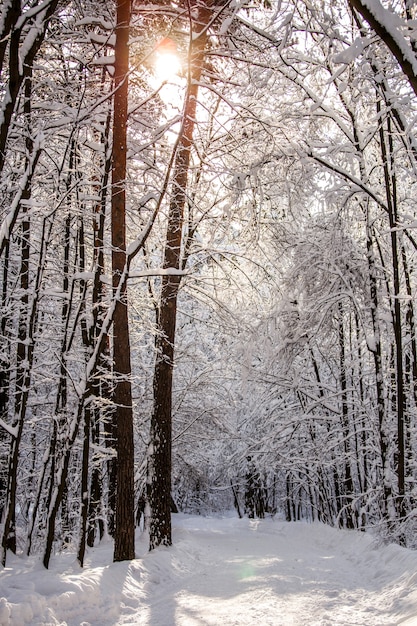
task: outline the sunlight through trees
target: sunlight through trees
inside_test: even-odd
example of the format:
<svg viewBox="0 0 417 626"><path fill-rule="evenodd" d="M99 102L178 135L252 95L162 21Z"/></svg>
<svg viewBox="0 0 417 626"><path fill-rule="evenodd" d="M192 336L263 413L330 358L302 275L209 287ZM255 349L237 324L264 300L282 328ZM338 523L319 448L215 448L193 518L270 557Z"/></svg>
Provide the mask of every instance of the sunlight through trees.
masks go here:
<svg viewBox="0 0 417 626"><path fill-rule="evenodd" d="M110 535L116 561L133 559L135 527L149 535L149 549L172 544L171 513L177 511L204 514L234 509L239 516L315 520L348 529L374 529L382 538L415 548L417 365L415 294L417 252L415 190L417 167L414 8L372 0L339 0L335 3L268 2L236 3L220 0L141 4L128 0L109 2L3 2L0 23L0 459L0 505L3 566L9 553L41 554L46 568L55 552L74 550L82 566L88 549Z"/></svg>

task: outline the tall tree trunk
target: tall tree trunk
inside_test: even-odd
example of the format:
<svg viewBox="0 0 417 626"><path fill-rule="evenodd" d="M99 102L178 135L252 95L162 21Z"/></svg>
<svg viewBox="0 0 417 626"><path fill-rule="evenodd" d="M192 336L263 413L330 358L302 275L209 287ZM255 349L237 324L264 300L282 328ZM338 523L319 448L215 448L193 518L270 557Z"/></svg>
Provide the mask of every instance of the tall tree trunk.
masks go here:
<svg viewBox="0 0 417 626"><path fill-rule="evenodd" d="M351 435L349 425L349 415L347 399L347 376L345 346L344 317L343 303L339 300L338 307L338 325L340 369L341 403L341 417L344 455L344 476L343 485L341 491L343 495L341 515L346 521L347 528L353 528L355 524L351 503L354 491L350 460L350 441Z"/></svg>
<svg viewBox="0 0 417 626"><path fill-rule="evenodd" d="M409 336L409 342L410 346L405 356L406 361L405 366L406 371L405 376L408 377L408 391L406 395L406 418L405 447L406 463L405 472L407 477L408 491L409 498L413 491L414 484L412 467L413 461L413 449L412 445L413 427L411 421L412 410L416 410L417 404L417 352L416 329L411 274L408 262L405 246L402 244L401 249L402 262L405 282L408 299L406 313L406 323ZM409 505L414 508L413 502Z"/></svg>
<svg viewBox="0 0 417 626"><path fill-rule="evenodd" d="M4 251L4 263L2 277L1 309L2 313L0 317L0 334L2 338L2 347L0 353L0 419L7 423L10 390L9 392L10 378L10 362L11 350L8 325L9 317L7 313L9 272L9 259L10 245L7 241ZM2 519L6 494L7 478L7 443L9 435L3 427L0 427L0 520Z"/></svg>
<svg viewBox="0 0 417 626"><path fill-rule="evenodd" d="M125 282L116 305L113 322L113 353L114 391L117 461L116 519L114 557L115 561L133 559L135 555L134 532L134 462L133 419L129 330L128 322L127 287ZM130 29L131 0L117 0L117 13L115 53L115 86L113 122L111 223L112 223L112 260L113 288L115 293L122 275L126 261L126 164L129 54L128 40Z"/></svg>
<svg viewBox="0 0 417 626"><path fill-rule="evenodd" d="M29 268L30 246L30 222L27 216L27 203L31 196L31 179L29 179L22 191L21 199L24 204L23 209L24 215L20 230L21 258L19 274L20 290L20 307L17 344L14 413L13 427L16 431L12 437L7 485L5 509L4 532L2 542L2 563L5 564L7 549L16 552L16 514L17 474L20 444L26 413L31 374L33 354L33 334L37 312L37 292L34 293L29 307ZM32 68L28 67L26 71L26 78L24 88L24 95L23 112L25 117L26 131L26 167L28 166L33 150L31 127Z"/></svg>
<svg viewBox="0 0 417 626"><path fill-rule="evenodd" d="M153 383L154 401L150 432L150 445L148 455L148 466L147 491L149 509L150 550L161 544L171 546L171 457L172 427L172 390L178 289L180 285L180 275L166 273L162 281L157 323L156 358ZM198 94L198 86L201 75L207 39L206 25L210 22L211 10L201 4L196 10L198 15L194 16L195 22L191 23L192 33L190 39L190 62L188 70L188 82L183 111L183 119L174 167L163 265L164 269L181 270L182 233L185 207L187 196L187 185Z"/></svg>
<svg viewBox="0 0 417 626"><path fill-rule="evenodd" d="M87 405L84 409L84 423L83 442L82 457L81 480L81 499L80 522L80 533L77 559L81 567L83 567L86 547L87 533L88 511L89 500L88 495L88 482L89 466L90 444L90 425L91 417L90 406Z"/></svg>
<svg viewBox="0 0 417 626"><path fill-rule="evenodd" d="M100 163L102 175L97 182L97 195L101 198L95 207L93 219L94 241L93 257L94 273L92 300L92 314L93 318L91 344L95 346L101 331L104 315L104 287L102 279L104 272L105 259L104 254L104 233L108 185L111 169L111 153L109 149L109 139L111 120L111 108L109 107L105 126L100 135L100 142L103 148L103 157ZM87 546L94 546L97 524L101 540L104 534L104 516L102 508L103 502L102 467L103 463L100 458L95 459L93 454L93 464L90 487L88 521ZM106 340L105 346L99 362L100 376L93 383L92 389L95 397L110 401L111 397L110 384L111 364L108 338ZM100 442L100 426L104 423L108 426L112 419L107 410L96 404L95 404L92 412L91 435L92 444L98 446ZM108 532L114 537L114 501L108 515ZM109 480L108 489L108 494L115 493L115 483ZM101 83L103 89L106 79L106 72L104 69ZM115 466L113 459L107 464Z"/></svg>
<svg viewBox="0 0 417 626"><path fill-rule="evenodd" d="M360 416L359 427L359 434L356 429L356 444L358 471L358 476L361 494L360 503L361 516L359 520L360 527L365 528L367 524L367 509L366 504L368 499L367 494L369 481L368 470L367 430L366 419L366 413L364 409L365 392L364 388L363 379L364 366L361 339L359 315L356 309L354 316L355 322L355 334L357 350L357 375L352 367L352 378L359 377L359 393L360 403L359 412Z"/></svg>
<svg viewBox="0 0 417 626"><path fill-rule="evenodd" d="M65 181L67 203L63 234L62 281L62 289L64 296L62 301L60 318L62 333L60 360L60 372L55 405L55 415L52 426L52 431L48 454L50 461L49 486L45 504L47 510L49 510L56 479L56 468L59 463L59 456L61 452L60 445L65 427L68 395L67 366L67 359L71 338L69 331L69 319L73 305L74 287L75 283L70 281L70 263L72 238L71 231L72 218L71 203L71 191L73 180L73 174L76 168L76 156L77 146L76 141L73 136L69 143L68 174ZM65 484L63 502L61 511L62 518L63 544L68 537L69 525L66 497L67 489Z"/></svg>
<svg viewBox="0 0 417 626"><path fill-rule="evenodd" d="M382 123L379 130L381 154L382 157L390 230L393 284L393 300L391 307L393 313L395 349L395 372L396 394L397 431L397 466L398 498L397 509L400 520L405 516L405 419L405 405L403 363L402 328L401 316L399 258L397 225L396 180L395 173L393 169L393 150L390 118L387 117L387 140ZM381 106L378 100L377 105L378 116L381 116Z"/></svg>
<svg viewBox="0 0 417 626"><path fill-rule="evenodd" d="M86 546L89 504L89 479L90 457L90 436L91 414L91 402L84 407L84 424L82 454L81 481L80 494L80 524L79 543L77 559L81 567L83 568ZM80 326L81 324L81 335L87 358L87 363L91 356L93 348L91 341L91 333L87 323L85 312L86 306L86 291L87 285L85 280L81 278L79 286L81 294L81 302L82 312ZM79 269L81 276L85 271L85 245L84 226L83 209L79 217L78 237L79 251Z"/></svg>

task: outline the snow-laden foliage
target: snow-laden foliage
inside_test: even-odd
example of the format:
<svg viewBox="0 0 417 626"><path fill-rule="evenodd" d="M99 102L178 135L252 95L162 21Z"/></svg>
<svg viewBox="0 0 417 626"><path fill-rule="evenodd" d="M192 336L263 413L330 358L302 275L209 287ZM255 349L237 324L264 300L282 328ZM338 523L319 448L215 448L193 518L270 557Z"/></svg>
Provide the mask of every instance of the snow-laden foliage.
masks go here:
<svg viewBox="0 0 417 626"><path fill-rule="evenodd" d="M130 35L126 192L126 264L116 281L111 268L113 223L110 217L114 80L115 4L45 1L38 3L4 2L0 24L1 111L0 118L0 296L0 506L3 518L3 562L8 550L44 553L47 542L58 551L80 543L80 503L88 508L86 542L90 547L115 530L117 407L112 324L117 301L127 284L135 449L135 506L138 524L153 514L147 503L157 436L150 443L160 360L166 336L160 314L174 302L166 297L166 286L175 284L173 387L162 389L172 417L172 509L201 514L235 508L240 516L284 515L289 519L319 520L349 528L377 528L382 537L415 546L417 347L415 332L416 178L415 97L411 80L380 38L347 3L211 3L204 50L197 49L197 9L188 13L184 3L133 5ZM384 27L414 54L413 9L400 16L384 4ZM167 38L179 56L183 71L163 84L152 69L159 44ZM174 265L169 260L170 232L179 238ZM181 219L173 222L172 211L181 190ZM181 180L182 155L187 151L187 173Z"/></svg>

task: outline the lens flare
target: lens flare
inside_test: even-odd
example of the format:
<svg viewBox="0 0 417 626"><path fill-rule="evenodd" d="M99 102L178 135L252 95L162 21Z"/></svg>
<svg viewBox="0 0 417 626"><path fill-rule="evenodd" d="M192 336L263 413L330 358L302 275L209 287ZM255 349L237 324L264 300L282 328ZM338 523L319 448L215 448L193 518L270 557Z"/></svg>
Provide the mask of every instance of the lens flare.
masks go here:
<svg viewBox="0 0 417 626"><path fill-rule="evenodd" d="M168 51L161 50L156 52L155 67L155 74L157 78L161 81L165 81L169 80L173 78L179 74L181 69L181 64L179 58L176 53Z"/></svg>
<svg viewBox="0 0 417 626"><path fill-rule="evenodd" d="M168 37L162 39L157 46L155 53L154 70L156 78L160 81L168 81L173 79L180 74L181 68L180 58L177 52L177 43L172 39Z"/></svg>

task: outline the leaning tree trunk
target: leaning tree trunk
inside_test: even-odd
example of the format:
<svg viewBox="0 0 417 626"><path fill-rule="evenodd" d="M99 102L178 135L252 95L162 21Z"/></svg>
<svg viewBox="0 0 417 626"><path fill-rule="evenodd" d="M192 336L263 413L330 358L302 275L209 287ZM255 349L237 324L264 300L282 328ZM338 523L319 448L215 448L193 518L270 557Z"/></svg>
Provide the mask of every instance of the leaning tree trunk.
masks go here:
<svg viewBox="0 0 417 626"><path fill-rule="evenodd" d="M7 424L9 401L10 367L11 350L9 334L8 319L9 315L6 313L8 304L9 262L9 258L10 246L8 241L4 251L4 262L2 276L2 290L0 308L1 313L0 320L0 334L3 339L3 344L0 353L0 420ZM0 425L0 520L2 519L6 494L7 478L7 444L9 436L8 432Z"/></svg>
<svg viewBox="0 0 417 626"><path fill-rule="evenodd" d="M182 124L174 167L163 267L177 272L163 276L157 322L156 359L153 383L154 401L150 432L150 445L148 455L147 493L149 509L149 517L150 549L162 545L171 545L171 458L172 428L172 390L178 290L180 285L180 278L183 220L191 150L193 142L198 89L207 41L206 27L212 12L206 7L199 7L198 12L198 22L191 25L196 31L190 39L190 59L187 90L185 98Z"/></svg>
<svg viewBox="0 0 417 626"><path fill-rule="evenodd" d="M16 355L16 367L13 430L9 459L7 478L5 483L7 487L6 491L5 510L1 562L5 566L7 549L16 554L16 512L17 476L20 446L27 409L27 403L31 378L34 344L34 329L36 321L38 307L37 290L29 302L29 270L30 248L30 223L25 204L23 208L24 215L20 229L21 257L19 276L21 294ZM26 72L23 109L26 126L26 138L25 142L27 151L26 166L28 168L33 149L30 120L31 116L32 67L27 67ZM29 201L31 196L31 178L29 178L22 190L21 199L24 203Z"/></svg>

